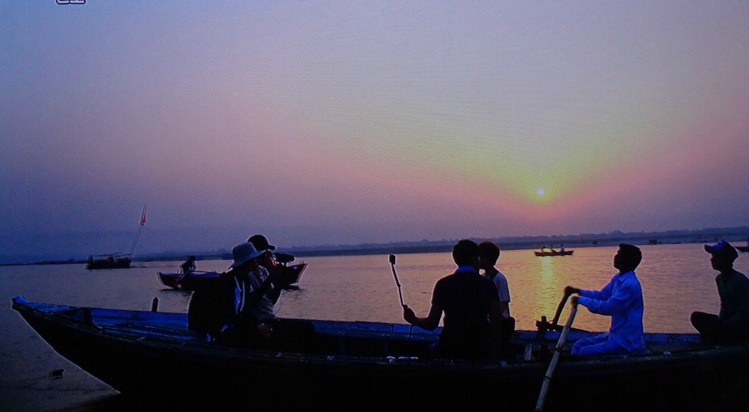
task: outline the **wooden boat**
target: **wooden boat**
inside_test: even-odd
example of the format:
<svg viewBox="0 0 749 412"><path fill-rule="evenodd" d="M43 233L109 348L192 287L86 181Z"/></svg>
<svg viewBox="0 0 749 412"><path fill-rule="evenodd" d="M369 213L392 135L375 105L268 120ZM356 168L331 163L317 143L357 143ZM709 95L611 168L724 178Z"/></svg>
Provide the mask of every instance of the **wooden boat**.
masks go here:
<svg viewBox="0 0 749 412"><path fill-rule="evenodd" d="M565 256L572 255L574 251L575 250L561 250L547 249L543 249L539 251L534 251L535 255L538 256Z"/></svg>
<svg viewBox="0 0 749 412"><path fill-rule="evenodd" d="M130 268L132 261L132 254L114 253L112 254L90 255L86 267L88 269L107 269L126 268Z"/></svg>
<svg viewBox="0 0 749 412"><path fill-rule="evenodd" d="M484 362L430 357L430 346L436 342L440 330L429 332L405 324L285 319L309 326L308 335L300 335L283 345L265 350L222 346L208 342L205 337L188 330L186 314L92 308L33 302L19 296L12 299L12 306L54 350L90 374L126 395L151 399L241 399L244 405L289 410L297 407L334 409L342 407L372 410L419 410L451 407L476 408L488 405L499 411L529 411L536 405L552 353L561 336L558 329L547 327L540 321L538 331L515 331L510 350L503 358ZM568 330L552 383L545 399L545 411L593 410L653 410L747 410L749 399L744 393L749 380L749 345L705 346L695 334L646 334L649 353L637 355L614 355L596 358L572 357L568 352L571 343L595 332Z"/></svg>
<svg viewBox="0 0 749 412"><path fill-rule="evenodd" d="M302 274L307 267L307 263L301 262L293 265L281 264L276 265L270 272L270 274L273 280L274 284L280 287L285 288L289 287L297 283L300 279Z"/></svg>
<svg viewBox="0 0 749 412"><path fill-rule="evenodd" d="M86 267L88 269L105 269L126 268L130 268L135 247L140 236L140 232L146 221L146 213L147 207L144 205L137 230L129 253L115 253L94 255L90 255Z"/></svg>
<svg viewBox="0 0 749 412"><path fill-rule="evenodd" d="M219 273L215 272L195 271L185 275L181 273L169 272L158 272L159 279L162 284L171 288L186 291L192 291L203 281L207 279L218 277ZM282 288L288 288L297 283L307 266L306 262L302 262L292 265L280 264L270 271L275 284Z"/></svg>
<svg viewBox="0 0 749 412"><path fill-rule="evenodd" d="M168 287L179 290L191 291L195 289L200 282L202 280L206 278L218 277L220 275L216 272L194 271L186 275L181 273L171 272L158 272L159 279L162 284Z"/></svg>
<svg viewBox="0 0 749 412"><path fill-rule="evenodd" d="M749 252L749 239L747 239L747 245L745 246L735 246L736 249L740 252Z"/></svg>

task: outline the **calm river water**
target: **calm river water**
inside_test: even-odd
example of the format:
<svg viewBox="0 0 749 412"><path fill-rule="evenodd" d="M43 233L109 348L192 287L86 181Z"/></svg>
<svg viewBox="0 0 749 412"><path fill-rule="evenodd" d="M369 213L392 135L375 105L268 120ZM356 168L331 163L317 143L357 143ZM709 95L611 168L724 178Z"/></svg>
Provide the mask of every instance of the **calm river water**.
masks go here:
<svg viewBox="0 0 749 412"><path fill-rule="evenodd" d="M157 271L175 271L180 261L160 262L135 262L132 269L98 270L90 271L79 265L21 266L0 267L0 295L6 302L0 309L0 410L7 411L98 411L148 409L148 405L130 405L115 391L79 369L57 354L11 308L10 298L21 294L31 300L64 304L125 309L150 310L152 298L158 298L160 311L186 312L190 297L189 293L168 289L159 283ZM398 292L387 255L316 257L297 259L309 264L295 290L284 291L277 313L285 317L397 322L403 323ZM717 312L719 304L714 279L716 273L710 266L709 257L700 244L642 245L643 261L637 271L645 293L645 327L647 332L693 332L688 315L695 310ZM535 323L543 314L552 319L566 284L588 289L600 289L616 273L612 265L616 247L575 248L574 256L537 258L530 249L502 251L498 267L508 278L512 298L511 311L517 322L517 329L535 329ZM395 267L401 284L404 301L422 317L428 312L432 288L436 280L452 271L454 267L450 253L398 254ZM607 330L608 319L580 309L574 327L591 330ZM198 270L224 271L231 261L197 261ZM738 270L749 274L749 255L742 254L735 265ZM50 371L64 368L63 378L51 378Z"/></svg>

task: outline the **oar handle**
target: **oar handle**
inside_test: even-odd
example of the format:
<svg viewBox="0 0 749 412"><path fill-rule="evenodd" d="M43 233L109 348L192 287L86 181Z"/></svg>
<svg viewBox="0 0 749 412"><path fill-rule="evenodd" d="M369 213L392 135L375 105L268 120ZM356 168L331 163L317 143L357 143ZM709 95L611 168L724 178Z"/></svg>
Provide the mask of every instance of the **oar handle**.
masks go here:
<svg viewBox="0 0 749 412"><path fill-rule="evenodd" d="M555 326L557 325L561 314L564 307L570 295L570 293L565 292L562 299L558 305L555 315L552 321L552 325Z"/></svg>
<svg viewBox="0 0 749 412"><path fill-rule="evenodd" d="M561 351L562 347L566 341L569 332L577 312L578 306L577 302L573 302L569 317L560 335L560 338L555 349L557 351Z"/></svg>

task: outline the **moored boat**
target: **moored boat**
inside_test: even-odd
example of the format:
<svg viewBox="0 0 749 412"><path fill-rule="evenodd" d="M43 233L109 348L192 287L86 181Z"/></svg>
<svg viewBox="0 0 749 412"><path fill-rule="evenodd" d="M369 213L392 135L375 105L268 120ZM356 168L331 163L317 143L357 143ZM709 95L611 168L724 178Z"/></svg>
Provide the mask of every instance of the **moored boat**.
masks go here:
<svg viewBox="0 0 749 412"><path fill-rule="evenodd" d="M107 269L130 268L132 261L132 254L114 253L112 254L90 255L86 267L88 269Z"/></svg>
<svg viewBox="0 0 749 412"><path fill-rule="evenodd" d="M535 406L550 359L561 333L557 330L516 331L508 357L483 362L432 358L429 348L437 339L440 330L429 332L403 324L287 319L309 325L311 333L286 345L265 350L213 345L201 335L188 330L186 314L92 308L32 302L20 296L12 299L13 308L61 355L120 392L137 396L192 398L238 396L255 406L296 406L333 407L338 406L401 409L456 406L529 411ZM698 410L745 410L747 403L744 389L749 381L749 349L748 345L705 346L695 334L646 334L649 353L638 355L615 355L590 359L569 356L570 343L595 332L572 330L568 335L545 403L547 411L604 409L611 410Z"/></svg>
<svg viewBox="0 0 749 412"><path fill-rule="evenodd" d="M86 267L88 269L107 269L130 268L133 259L133 255L137 241L140 235L140 232L146 221L146 205L144 205L138 227L129 253L114 253L93 255L89 255L88 261Z"/></svg>

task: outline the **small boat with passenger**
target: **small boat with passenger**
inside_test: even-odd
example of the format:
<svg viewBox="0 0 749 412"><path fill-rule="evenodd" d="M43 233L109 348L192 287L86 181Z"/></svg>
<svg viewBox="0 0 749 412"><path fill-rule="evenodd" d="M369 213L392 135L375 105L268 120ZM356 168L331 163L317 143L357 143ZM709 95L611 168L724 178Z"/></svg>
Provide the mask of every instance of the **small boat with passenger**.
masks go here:
<svg viewBox="0 0 749 412"><path fill-rule="evenodd" d="M276 265L269 271L274 284L278 287L283 288L291 288L299 281L308 264L302 261L294 264L288 264L295 259L293 255L280 253L274 253ZM184 291L192 291L202 283L218 277L220 273L213 271L192 271L188 273L172 272L163 272L159 271L158 275L160 282L164 285L171 288Z"/></svg>
<svg viewBox="0 0 749 412"><path fill-rule="evenodd" d="M551 247L544 246L539 250L534 252L535 256L568 256L573 254L574 250L567 250L563 248L559 249L555 249Z"/></svg>

